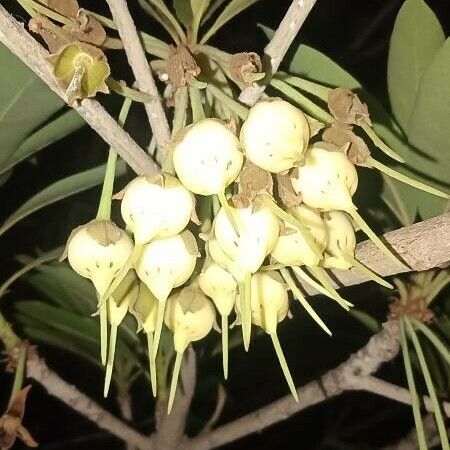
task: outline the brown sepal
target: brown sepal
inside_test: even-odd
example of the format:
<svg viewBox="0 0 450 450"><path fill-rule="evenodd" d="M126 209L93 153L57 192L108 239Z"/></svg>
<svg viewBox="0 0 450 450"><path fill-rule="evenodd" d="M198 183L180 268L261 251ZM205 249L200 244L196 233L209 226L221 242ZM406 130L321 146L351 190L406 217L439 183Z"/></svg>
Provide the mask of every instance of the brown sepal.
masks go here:
<svg viewBox="0 0 450 450"><path fill-rule="evenodd" d="M417 320L421 322L426 324L430 324L433 320L435 316L432 310L428 308L425 299L421 297L416 298L408 298L404 304L401 299L395 299L389 306L389 311L388 318L391 320L399 320L402 316L406 316Z"/></svg>
<svg viewBox="0 0 450 450"><path fill-rule="evenodd" d="M310 138L316 136L325 126L325 124L314 118L306 114L305 115L309 126L310 134Z"/></svg>
<svg viewBox="0 0 450 450"><path fill-rule="evenodd" d="M176 87L183 87L187 85L192 77L197 77L201 72L201 70L188 48L185 45L181 44L177 47L172 49L172 51L167 62L167 72L170 82Z"/></svg>
<svg viewBox="0 0 450 450"><path fill-rule="evenodd" d="M277 195L283 205L287 208L297 206L302 203L302 198L294 189L291 182L291 178L295 176L295 173L291 172L286 173L276 173L276 185ZM295 171L299 170L293 169Z"/></svg>
<svg viewBox="0 0 450 450"><path fill-rule="evenodd" d="M354 133L352 126L340 124L334 124L325 130L322 135L322 139L326 142L331 143L339 147L348 146L346 153L349 160L356 165L370 167L370 163L368 161L370 157L370 151L365 141Z"/></svg>
<svg viewBox="0 0 450 450"><path fill-rule="evenodd" d="M31 18L28 24L30 31L40 35L45 42L51 54L57 53L59 49L71 43L73 39L65 30L55 24L46 17L38 13L35 17Z"/></svg>
<svg viewBox="0 0 450 450"><path fill-rule="evenodd" d="M13 400L5 413L0 418L0 450L8 450L12 448L17 438L21 440L29 447L37 447L38 443L34 440L26 428L21 424L24 416L27 396L31 388L31 384L20 391Z"/></svg>
<svg viewBox="0 0 450 450"><path fill-rule="evenodd" d="M248 197L252 202L258 193L267 193L273 196L273 182L272 175L268 172L255 165L247 160L239 176L240 193Z"/></svg>
<svg viewBox="0 0 450 450"><path fill-rule="evenodd" d="M237 194L233 196L232 195L231 202L234 208L241 209L249 208L250 207L252 203L252 199L250 199L247 195L243 194Z"/></svg>
<svg viewBox="0 0 450 450"><path fill-rule="evenodd" d="M371 123L367 105L360 100L356 94L349 90L344 88L336 88L331 91L328 97L328 107L330 112L337 122L348 124L358 124L359 121L363 121L370 125Z"/></svg>
<svg viewBox="0 0 450 450"><path fill-rule="evenodd" d="M258 54L253 52L244 52L233 54L230 59L230 73L235 80L240 83L249 84L262 79L266 75L262 71L262 65L261 60Z"/></svg>
<svg viewBox="0 0 450 450"><path fill-rule="evenodd" d="M77 16L79 9L80 9L77 0L38 0L38 2L52 10L68 18L75 19Z"/></svg>
<svg viewBox="0 0 450 450"><path fill-rule="evenodd" d="M73 38L73 41L80 41L95 45L100 46L104 43L107 37L106 31L99 21L82 10L80 10L77 15L71 26L66 25L62 28Z"/></svg>

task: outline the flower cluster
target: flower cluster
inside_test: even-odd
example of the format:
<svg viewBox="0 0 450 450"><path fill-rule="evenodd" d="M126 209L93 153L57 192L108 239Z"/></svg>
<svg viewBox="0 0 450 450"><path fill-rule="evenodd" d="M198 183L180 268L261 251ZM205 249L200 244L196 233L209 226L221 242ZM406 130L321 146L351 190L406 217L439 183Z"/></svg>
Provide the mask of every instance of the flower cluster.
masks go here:
<svg viewBox="0 0 450 450"><path fill-rule="evenodd" d="M214 327L217 311L221 318L224 376L228 375L228 332L231 314L235 317L234 325L241 325L244 348L249 349L252 325L259 327L271 337L279 361L293 396L297 399L297 393L277 336L277 324L289 316L288 290L291 290L310 316L330 335L330 330L308 303L299 286L299 282L309 285L347 309L352 306L334 288L326 269L333 268L345 270L355 267L383 286L392 286L355 259L355 227L359 228L389 257L396 258L359 215L352 199L359 184L354 152L349 154L350 141L340 146L330 141L330 127L320 136L312 131L310 119L299 109L284 100L273 98L258 102L250 111L240 130L219 120L207 118L188 126L175 136L168 152L173 160L174 174L163 173L155 178L140 176L131 181L120 194L122 217L127 229L123 231L110 221L95 220L73 231L67 246L67 255L73 270L92 280L98 294L102 342L102 359L107 368L105 391L107 395L112 370L117 327L130 310L148 337L151 380L154 395L157 386L155 363L164 321L173 336L176 355L169 400L169 411L173 402L183 353L190 343L204 338ZM107 351L107 322L111 325L109 353Z"/></svg>

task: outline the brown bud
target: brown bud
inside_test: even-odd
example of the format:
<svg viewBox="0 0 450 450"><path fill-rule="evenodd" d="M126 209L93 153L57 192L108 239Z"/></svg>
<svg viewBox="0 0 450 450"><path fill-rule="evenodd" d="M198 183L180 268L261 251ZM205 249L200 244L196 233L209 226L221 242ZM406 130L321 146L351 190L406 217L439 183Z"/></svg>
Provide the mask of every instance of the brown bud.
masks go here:
<svg viewBox="0 0 450 450"><path fill-rule="evenodd" d="M302 200L301 196L295 191L292 185L291 181L292 173L276 173L276 185L277 195L282 204L287 208L297 206L301 204Z"/></svg>
<svg viewBox="0 0 450 450"><path fill-rule="evenodd" d="M322 138L325 142L331 143L341 148L347 146L346 154L348 158L353 164L363 166L370 167L370 163L368 161L370 157L370 151L365 141L354 133L351 126L347 126L339 124L335 124L323 131Z"/></svg>
<svg viewBox="0 0 450 450"><path fill-rule="evenodd" d="M79 6L77 0L38 0L38 2L52 10L68 18L76 18L77 14L79 10Z"/></svg>
<svg viewBox="0 0 450 450"><path fill-rule="evenodd" d="M79 41L88 43L97 46L101 46L105 42L107 35L105 30L99 21L82 10L80 10L77 15L71 26L66 25L62 28L73 38L73 41Z"/></svg>
<svg viewBox="0 0 450 450"><path fill-rule="evenodd" d="M201 71L194 58L187 47L182 44L175 48L174 48L167 62L167 72L170 82L177 87L182 87L187 85L191 77L195 77L199 75Z"/></svg>
<svg viewBox="0 0 450 450"><path fill-rule="evenodd" d="M235 80L241 83L249 84L262 79L265 75L262 71L262 64L259 55L253 52L244 52L240 53L232 54L230 61L230 70L231 74Z"/></svg>
<svg viewBox="0 0 450 450"><path fill-rule="evenodd" d="M345 124L358 124L359 121L364 121L370 125L371 123L367 106L365 103L361 102L357 95L348 89L340 88L336 88L331 91L328 98L328 105L330 113L332 114L336 121Z"/></svg>

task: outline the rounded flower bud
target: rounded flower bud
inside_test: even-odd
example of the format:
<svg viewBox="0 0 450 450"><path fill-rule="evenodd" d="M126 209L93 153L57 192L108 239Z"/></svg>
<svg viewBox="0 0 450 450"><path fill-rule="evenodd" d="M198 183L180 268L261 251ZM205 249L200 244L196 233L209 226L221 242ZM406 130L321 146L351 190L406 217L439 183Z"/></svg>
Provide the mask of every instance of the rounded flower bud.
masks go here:
<svg viewBox="0 0 450 450"><path fill-rule="evenodd" d="M251 108L247 119L241 128L240 141L247 157L254 164L269 172L279 173L290 169L302 161L304 153L308 145L310 134L309 126L306 117L303 112L286 101L279 99L259 101Z"/></svg>
<svg viewBox="0 0 450 450"><path fill-rule="evenodd" d="M173 145L173 161L175 170L183 185L196 194L203 195L211 195L223 192L225 188L235 180L239 173L243 162L243 157L238 140L234 133L221 122L215 119L204 119L185 129L180 137Z"/></svg>
<svg viewBox="0 0 450 450"><path fill-rule="evenodd" d="M308 243L304 236L304 232L285 222L285 227L281 232L275 248L271 252L272 257L277 261L282 264L290 266L299 266L303 265L312 266L317 266L322 258L322 254L317 254ZM300 205L289 209L289 213L304 224L308 229L319 251L323 252L327 243L327 233L325 224L322 218L318 212L304 205Z"/></svg>
<svg viewBox="0 0 450 450"><path fill-rule="evenodd" d="M346 211L350 211L354 209L352 201L352 197L357 188L358 182L358 178L356 170L354 166L348 159L345 153L336 147L326 143L319 142L310 147L306 153L303 166L298 167L298 175L290 180L295 191L299 194L306 205L324 211L341 210Z"/></svg>
<svg viewBox="0 0 450 450"><path fill-rule="evenodd" d="M199 277L199 285L202 291L209 297L210 297L221 315L226 316L230 314L235 304L237 292L237 283L233 276L226 270L213 261Z"/></svg>
<svg viewBox="0 0 450 450"><path fill-rule="evenodd" d="M257 271L262 264L267 255L271 252L276 244L279 233L279 223L277 217L272 213L270 209L259 204L257 207L239 208L231 208L231 212L234 216L239 229L239 236L237 235L228 215L223 208L220 209L214 220L213 228L215 237L219 245L222 249L233 261L236 265L246 272L253 273Z"/></svg>
<svg viewBox="0 0 450 450"><path fill-rule="evenodd" d="M353 258L356 246L356 240L355 233L352 222L346 213L339 211L331 211L325 214L325 222L328 233L328 242L322 263L323 267L343 269L346 270L352 268L352 258L347 257L350 256Z"/></svg>
<svg viewBox="0 0 450 450"><path fill-rule="evenodd" d="M122 216L129 229L133 232L136 244L148 243L151 239L172 236L181 232L187 225L192 215L194 208L194 202L193 195L174 177L165 174L153 179L143 176L136 177L125 187L121 207Z"/></svg>
<svg viewBox="0 0 450 450"><path fill-rule="evenodd" d="M133 247L133 242L126 232L118 227L112 222L105 220L94 220L75 229L69 238L67 245L67 255L70 266L79 274L91 280L100 296L104 294L114 278L128 259L131 254Z"/></svg>
<svg viewBox="0 0 450 450"><path fill-rule="evenodd" d="M165 317L165 322L168 328L173 332L174 338L174 345L176 353L183 353L190 342L197 341L205 337L212 329L215 319L215 312L211 303L197 286L187 286L177 293L170 297L167 302Z"/></svg>
<svg viewBox="0 0 450 450"><path fill-rule="evenodd" d="M173 288L177 287L186 282L193 273L198 255L198 248L194 237L190 231L184 231L183 233L167 238L157 239L144 246L141 254L136 264L136 271L139 277L147 286L159 301L165 301L170 294Z"/></svg>

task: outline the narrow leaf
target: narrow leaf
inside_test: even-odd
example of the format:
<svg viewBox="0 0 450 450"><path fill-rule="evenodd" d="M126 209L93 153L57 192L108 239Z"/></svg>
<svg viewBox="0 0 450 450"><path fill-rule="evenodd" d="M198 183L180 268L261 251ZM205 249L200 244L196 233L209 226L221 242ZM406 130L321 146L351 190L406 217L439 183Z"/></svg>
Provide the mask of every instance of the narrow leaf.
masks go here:
<svg viewBox="0 0 450 450"><path fill-rule="evenodd" d="M450 450L450 446L447 434L446 428L438 398L437 397L433 382L428 368L424 354L418 338L408 318L405 318L406 328L411 339L417 355L431 401L433 405L434 413L443 450Z"/></svg>
<svg viewBox="0 0 450 450"><path fill-rule="evenodd" d="M411 397L411 401L413 412L417 435L420 450L428 450L426 442L424 428L420 408L420 404L415 383L409 352L409 350L406 338L404 320L400 319L400 340L406 376Z"/></svg>
<svg viewBox="0 0 450 450"><path fill-rule="evenodd" d="M28 158L42 149L68 135L82 127L85 123L79 114L73 110L69 110L60 115L56 118L40 128L28 137L23 142L12 155L10 159L0 168L0 173L3 173L13 167L20 162Z"/></svg>
<svg viewBox="0 0 450 450"><path fill-rule="evenodd" d="M92 169L87 170L60 180L52 184L32 197L23 204L10 216L6 219L0 230L0 236L24 218L36 211L51 204L100 184L103 180L105 168L105 164ZM116 176L120 176L124 174L126 170L125 163L121 161L117 166Z"/></svg>
<svg viewBox="0 0 450 450"><path fill-rule="evenodd" d="M200 43L204 44L222 27L229 21L241 12L251 6L259 0L232 0L218 17L211 27L205 34L201 39Z"/></svg>

